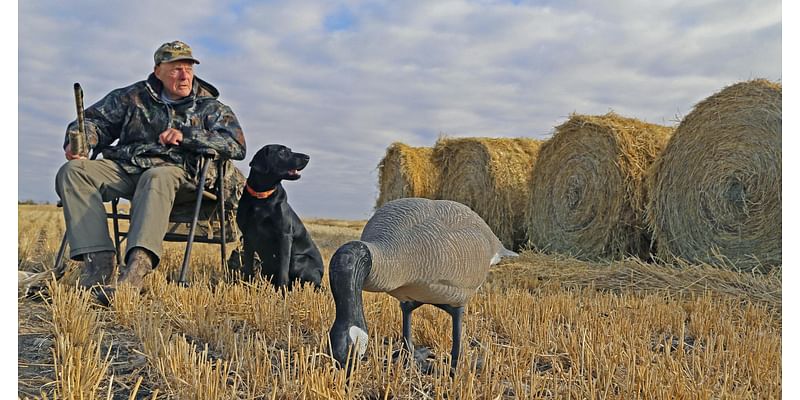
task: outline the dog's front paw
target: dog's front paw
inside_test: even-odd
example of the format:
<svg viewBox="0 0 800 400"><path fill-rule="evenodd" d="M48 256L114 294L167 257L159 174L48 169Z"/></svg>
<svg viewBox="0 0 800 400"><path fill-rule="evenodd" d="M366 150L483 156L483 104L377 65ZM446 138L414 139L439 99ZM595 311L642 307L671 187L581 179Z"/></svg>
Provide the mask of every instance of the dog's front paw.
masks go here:
<svg viewBox="0 0 800 400"><path fill-rule="evenodd" d="M288 296L289 289L288 285L281 285L275 284L274 287L277 293L284 297Z"/></svg>
<svg viewBox="0 0 800 400"><path fill-rule="evenodd" d="M289 284L289 278L288 274L284 275L280 274L276 276L276 278L275 285L279 287L286 288Z"/></svg>
<svg viewBox="0 0 800 400"><path fill-rule="evenodd" d="M276 291L278 291L284 294L285 295L289 290L289 288L288 279L283 279L279 276L275 276L272 281L272 283Z"/></svg>

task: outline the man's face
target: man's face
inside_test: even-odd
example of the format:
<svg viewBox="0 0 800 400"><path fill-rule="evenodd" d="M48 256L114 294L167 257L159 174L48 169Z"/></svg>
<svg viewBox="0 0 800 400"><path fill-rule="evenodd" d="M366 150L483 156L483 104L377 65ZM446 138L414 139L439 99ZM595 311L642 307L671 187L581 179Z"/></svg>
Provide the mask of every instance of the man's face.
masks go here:
<svg viewBox="0 0 800 400"><path fill-rule="evenodd" d="M191 92L193 80L193 61L179 60L177 61L162 63L156 66L154 70L155 76L161 81L168 96L174 100L188 96Z"/></svg>

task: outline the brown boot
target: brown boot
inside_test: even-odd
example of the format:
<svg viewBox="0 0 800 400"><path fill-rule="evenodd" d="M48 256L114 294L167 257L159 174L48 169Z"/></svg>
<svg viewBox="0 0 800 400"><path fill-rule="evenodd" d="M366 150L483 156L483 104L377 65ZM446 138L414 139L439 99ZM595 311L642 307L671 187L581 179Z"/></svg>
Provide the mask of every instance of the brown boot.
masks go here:
<svg viewBox="0 0 800 400"><path fill-rule="evenodd" d="M141 288L144 282L143 278L153 270L153 257L149 251L139 247L135 247L128 254L126 265L121 272L117 287L118 286L125 285L129 285L135 288Z"/></svg>
<svg viewBox="0 0 800 400"><path fill-rule="evenodd" d="M115 252L111 251L95 252L84 254L84 266L80 273L79 286L88 288L98 284L103 285L112 283L113 274L116 264Z"/></svg>
<svg viewBox="0 0 800 400"><path fill-rule="evenodd" d="M138 289L142 287L144 282L144 277L152 271L154 262L154 256L148 251L139 247L135 247L128 253L126 265L121 268L121 273L116 285L110 286L105 286L96 292L97 299L102 305L109 306L112 299L117 288L124 285L128 285Z"/></svg>

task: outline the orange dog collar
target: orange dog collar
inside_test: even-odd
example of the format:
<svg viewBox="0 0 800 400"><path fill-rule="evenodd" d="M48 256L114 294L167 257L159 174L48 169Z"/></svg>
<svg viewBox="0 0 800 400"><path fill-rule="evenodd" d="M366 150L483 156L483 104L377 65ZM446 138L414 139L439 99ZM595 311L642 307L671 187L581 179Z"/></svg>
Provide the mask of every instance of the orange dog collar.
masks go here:
<svg viewBox="0 0 800 400"><path fill-rule="evenodd" d="M246 189L249 194L254 197L260 199L265 199L269 197L275 190L276 189L272 189L264 192L258 192L256 191L247 184L246 185Z"/></svg>

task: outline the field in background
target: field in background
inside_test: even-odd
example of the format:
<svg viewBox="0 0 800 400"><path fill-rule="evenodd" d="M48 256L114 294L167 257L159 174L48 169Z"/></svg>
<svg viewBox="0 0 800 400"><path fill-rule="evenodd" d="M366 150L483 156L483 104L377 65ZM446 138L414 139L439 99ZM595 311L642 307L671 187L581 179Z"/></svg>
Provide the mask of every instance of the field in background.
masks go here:
<svg viewBox="0 0 800 400"><path fill-rule="evenodd" d="M217 246L196 244L188 288L167 282L177 274L183 252L181 244L167 244L161 266L147 278L149 291L142 295L122 290L113 309L97 306L86 293L74 290L77 262L60 282L47 282L47 296L20 297L18 304L19 398L224 399L366 398L370 399L481 398L781 398L781 268L767 275L748 274L702 265L654 265L632 259L597 264L531 252L496 267L465 311L462 361L453 380L447 377L451 322L446 314L428 305L416 312L413 333L416 344L431 347L438 368L428 376L391 357L400 348L401 324L398 302L386 294L365 293L364 302L370 338L367 356L348 380L327 355L327 336L335 311L325 272L323 291L297 290L282 298L267 283L242 284L221 268ZM60 210L52 206L19 205L18 269L37 273L51 267L64 228ZM364 221L316 220L305 220L326 262L339 245L359 237Z"/></svg>

